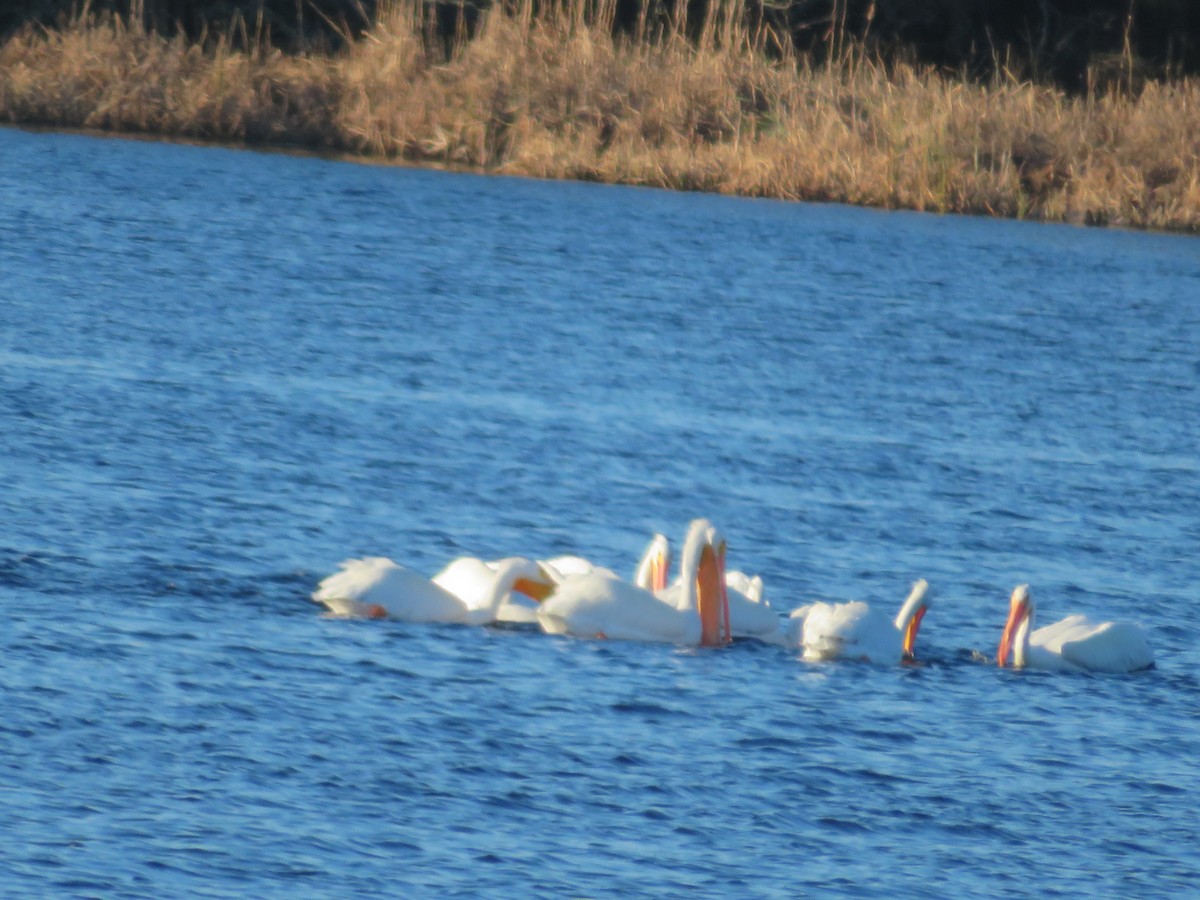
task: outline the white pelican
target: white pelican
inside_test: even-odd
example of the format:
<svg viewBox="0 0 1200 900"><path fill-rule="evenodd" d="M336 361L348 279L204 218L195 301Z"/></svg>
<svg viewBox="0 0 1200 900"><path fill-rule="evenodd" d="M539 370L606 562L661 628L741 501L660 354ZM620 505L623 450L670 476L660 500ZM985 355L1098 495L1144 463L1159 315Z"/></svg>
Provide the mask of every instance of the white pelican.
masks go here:
<svg viewBox="0 0 1200 900"><path fill-rule="evenodd" d="M914 583L911 591L894 620L875 608L861 601L833 604L818 602L792 612L792 624L788 631L791 643L803 647L803 659L812 661L841 659L861 660L880 664L893 664L914 659L914 647L920 624L929 606L927 580L920 579Z"/></svg>
<svg viewBox="0 0 1200 900"><path fill-rule="evenodd" d="M1013 590L1010 601L1010 611L1000 642L997 658L998 666L1005 667L1011 650L1013 667L1063 671L1085 671L1109 673L1125 673L1154 667L1154 657L1141 628L1131 623L1111 622L1095 622L1080 614L1073 615L1031 633L1034 611L1034 605L1028 584L1021 584Z"/></svg>
<svg viewBox="0 0 1200 900"><path fill-rule="evenodd" d="M681 555L681 589L677 605L670 605L645 588L607 575L593 573L568 578L538 609L539 622L547 633L574 635L578 637L667 642L692 645L721 646L729 641L729 610L724 581L725 541L707 520L697 519L691 524Z"/></svg>
<svg viewBox="0 0 1200 900"><path fill-rule="evenodd" d="M763 579L758 575L751 577L740 571L727 570L724 575L729 608L731 637L751 637L773 643L782 643L781 618L763 596ZM634 583L653 591L662 600L672 606L679 605L682 579L667 587L667 576L670 552L668 538L657 533L652 540L635 574Z"/></svg>
<svg viewBox="0 0 1200 900"><path fill-rule="evenodd" d="M726 572L725 582L729 611L731 637L738 638L754 638L771 643L783 643L782 631L783 621L768 601L762 598L762 579L756 576L752 579L739 572ZM659 598L670 605L678 605L683 581L676 581L668 589L658 592Z"/></svg>
<svg viewBox="0 0 1200 900"><path fill-rule="evenodd" d="M325 604L335 615L389 618L412 622L444 622L482 625L494 621L506 596L518 583L523 584L526 591L550 591L552 587L536 564L529 560L514 558L502 561L495 571L490 585L477 606L473 607L454 594L422 575L381 556L343 561L340 571L324 579L313 594L312 600Z"/></svg>
<svg viewBox="0 0 1200 900"><path fill-rule="evenodd" d="M511 588L503 597L495 618L496 622L535 624L537 604L547 596L561 579L557 573L542 564L518 557L512 557L523 562L524 572L517 577ZM452 561L431 579L434 583L462 600L470 610L486 608L497 570L508 560L485 561L475 557L459 557Z"/></svg>

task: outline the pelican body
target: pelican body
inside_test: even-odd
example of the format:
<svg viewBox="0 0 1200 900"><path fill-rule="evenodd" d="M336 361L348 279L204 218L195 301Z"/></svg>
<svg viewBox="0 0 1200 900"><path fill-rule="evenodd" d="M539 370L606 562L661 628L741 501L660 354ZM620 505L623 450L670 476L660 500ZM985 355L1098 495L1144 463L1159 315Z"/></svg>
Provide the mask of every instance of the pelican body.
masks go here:
<svg viewBox="0 0 1200 900"><path fill-rule="evenodd" d="M501 561L492 574L490 584L470 602L423 575L383 557L344 560L340 571L324 579L312 596L312 600L324 604L334 615L374 618L390 618L410 622L439 622L485 625L496 620L506 596L517 586L529 591L548 593L553 588L535 562L516 557Z"/></svg>

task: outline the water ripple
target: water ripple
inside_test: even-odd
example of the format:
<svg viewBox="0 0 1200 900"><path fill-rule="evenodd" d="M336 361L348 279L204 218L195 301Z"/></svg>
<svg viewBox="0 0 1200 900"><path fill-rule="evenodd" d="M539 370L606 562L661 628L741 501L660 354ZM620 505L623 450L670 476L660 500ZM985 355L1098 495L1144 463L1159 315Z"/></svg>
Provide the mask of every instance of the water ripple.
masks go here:
<svg viewBox="0 0 1200 900"><path fill-rule="evenodd" d="M748 896L1189 896L1200 877L1194 809L1200 692L1196 583L1197 312L1195 243L1184 239L353 166L318 160L4 130L0 254L5 280L2 411L18 426L6 430L0 586L9 624L0 634L6 713L0 725L0 781L10 815L0 893L125 896ZM814 664L755 640L721 652L549 638L530 628L486 629L323 618L308 594L345 557L382 553L431 574L453 556L582 553L627 575L651 532L677 533L698 513L721 523L738 569L761 573L780 612L817 599L862 597L891 608L919 574L935 586L915 668ZM1121 678L999 671L994 656L1012 585L1033 581L1046 622L1078 610L1142 622L1159 654L1157 670Z"/></svg>

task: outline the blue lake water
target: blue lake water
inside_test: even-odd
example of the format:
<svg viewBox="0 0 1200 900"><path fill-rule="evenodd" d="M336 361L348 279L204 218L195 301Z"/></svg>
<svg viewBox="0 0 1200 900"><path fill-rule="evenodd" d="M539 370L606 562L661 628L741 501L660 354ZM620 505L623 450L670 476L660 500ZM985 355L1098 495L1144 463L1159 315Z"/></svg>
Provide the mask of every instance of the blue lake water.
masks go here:
<svg viewBox="0 0 1200 900"><path fill-rule="evenodd" d="M5 129L0 137L0 592L8 624L1 630L0 893L6 896L1030 896L1194 896L1200 881L1200 243L1197 239L355 165L328 160ZM655 529L680 540L690 518L704 514L727 534L731 567L764 575L767 596L783 613L814 598L871 600L893 609L918 575L933 585L916 669L805 663L789 652L748 641L720 651L552 638L533 631L327 619L307 595L344 557L381 554L431 574L453 557L580 553L626 573ZM1013 585L1031 582L1042 623L1076 611L1141 622L1157 655L1157 669L1126 677L1002 671L973 652L994 655Z"/></svg>

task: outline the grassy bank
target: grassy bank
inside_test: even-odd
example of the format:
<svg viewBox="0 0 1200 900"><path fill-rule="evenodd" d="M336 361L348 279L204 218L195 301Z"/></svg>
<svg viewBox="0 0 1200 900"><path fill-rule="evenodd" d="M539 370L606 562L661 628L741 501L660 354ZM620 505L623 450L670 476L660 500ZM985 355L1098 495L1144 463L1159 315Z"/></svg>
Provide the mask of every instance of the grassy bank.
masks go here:
<svg viewBox="0 0 1200 900"><path fill-rule="evenodd" d="M200 44L166 38L112 18L83 15L59 30L25 29L0 46L0 117L11 122L307 147L373 157L454 163L496 172L870 205L1200 232L1200 83L1149 84L1138 93L1076 99L1014 78L974 85L910 67L872 63L847 50L837 64L817 68L787 53L769 54L771 35L747 33L734 10L705 23L698 43L673 32L614 41L604 0L569 0L559 13L533 17L528 5L490 13L477 36L448 50L427 29L418 3L400 3L383 12L367 35L334 55L285 55L250 37L248 52L219 37Z"/></svg>

